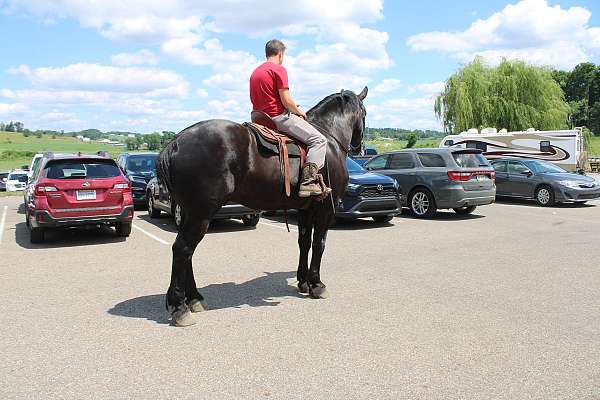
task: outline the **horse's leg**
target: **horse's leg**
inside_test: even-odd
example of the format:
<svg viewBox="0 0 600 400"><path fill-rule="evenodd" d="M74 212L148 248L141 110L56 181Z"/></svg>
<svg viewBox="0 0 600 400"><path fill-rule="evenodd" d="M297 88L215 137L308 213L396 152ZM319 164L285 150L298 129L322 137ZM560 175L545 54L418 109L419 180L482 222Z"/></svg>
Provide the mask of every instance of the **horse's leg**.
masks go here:
<svg viewBox="0 0 600 400"><path fill-rule="evenodd" d="M307 281L308 277L308 258L309 252L312 242L311 238L312 234L314 219L314 211L310 209L309 210L301 209L298 213L298 242L300 254L299 255L299 260L297 273L298 289L301 293L308 293L309 290Z"/></svg>
<svg viewBox="0 0 600 400"><path fill-rule="evenodd" d="M320 278L320 267L323 253L325 249L325 245L328 231L334 214L329 210L325 210L319 210L315 212L314 221L314 232L312 248L312 255L308 277L309 295L314 298L327 298L328 294L326 287L322 282Z"/></svg>
<svg viewBox="0 0 600 400"><path fill-rule="evenodd" d="M172 248L173 256L171 283L166 295L167 310L172 314L175 325L180 326L192 325L196 322L194 317L191 312L190 307L194 308L196 302L192 300L203 301L202 296L198 293L194 279L192 269L192 257L195 249L204 236L210 223L210 218L200 218L190 215L186 215ZM191 305L186 304L186 296L188 301Z"/></svg>

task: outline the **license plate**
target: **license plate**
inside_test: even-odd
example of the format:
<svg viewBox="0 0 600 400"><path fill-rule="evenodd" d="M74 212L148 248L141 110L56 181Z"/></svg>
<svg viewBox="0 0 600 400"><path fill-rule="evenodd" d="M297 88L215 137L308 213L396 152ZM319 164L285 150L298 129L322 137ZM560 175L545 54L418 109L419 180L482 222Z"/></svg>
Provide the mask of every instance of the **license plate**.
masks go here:
<svg viewBox="0 0 600 400"><path fill-rule="evenodd" d="M95 200L96 198L96 191L94 190L80 190L76 191L76 199L79 200Z"/></svg>
<svg viewBox="0 0 600 400"><path fill-rule="evenodd" d="M478 174L480 175L476 175L476 179L479 181L482 181L489 180L488 176L486 175Z"/></svg>

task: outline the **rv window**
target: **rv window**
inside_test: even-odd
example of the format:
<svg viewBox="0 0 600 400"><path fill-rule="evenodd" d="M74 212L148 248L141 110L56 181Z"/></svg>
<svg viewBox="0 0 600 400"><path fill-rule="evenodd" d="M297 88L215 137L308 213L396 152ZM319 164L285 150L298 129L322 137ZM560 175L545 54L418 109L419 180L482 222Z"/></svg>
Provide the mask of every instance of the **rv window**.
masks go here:
<svg viewBox="0 0 600 400"><path fill-rule="evenodd" d="M444 143L445 146L452 146L454 145L454 141L452 140L446 140Z"/></svg>
<svg viewBox="0 0 600 400"><path fill-rule="evenodd" d="M488 151L487 150L487 143L478 141L467 141L467 148L471 148L478 149L484 152Z"/></svg>
<svg viewBox="0 0 600 400"><path fill-rule="evenodd" d="M446 165L444 160L441 156L437 154L427 153L419 153L418 156L420 161L424 168L425 167L445 167Z"/></svg>
<svg viewBox="0 0 600 400"><path fill-rule="evenodd" d="M540 141L540 152L551 152L551 150L550 141Z"/></svg>

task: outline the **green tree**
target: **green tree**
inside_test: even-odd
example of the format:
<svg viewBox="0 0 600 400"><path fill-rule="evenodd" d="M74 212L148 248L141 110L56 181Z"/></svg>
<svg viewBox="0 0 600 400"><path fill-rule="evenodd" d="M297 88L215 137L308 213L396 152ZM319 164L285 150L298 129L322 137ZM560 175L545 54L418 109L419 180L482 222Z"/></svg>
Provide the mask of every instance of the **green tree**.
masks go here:
<svg viewBox="0 0 600 400"><path fill-rule="evenodd" d="M564 99L564 95L560 87L553 78L550 69L530 65L520 61L510 61L504 60L496 67L491 67L484 64L481 58L476 58L473 62L465 66L449 78L446 82L444 90L436 99L434 107L436 114L442 121L446 132L457 133L472 128L495 127L499 129L505 128L511 131L524 130L531 127L541 130L566 128L570 109Z"/></svg>
<svg viewBox="0 0 600 400"><path fill-rule="evenodd" d="M417 141L417 137L416 133L410 133L408 136L408 141L406 145L406 148L413 148Z"/></svg>
<svg viewBox="0 0 600 400"><path fill-rule="evenodd" d="M155 132L150 134L145 135L144 140L148 146L148 150L155 151L159 149L161 145L161 136L159 133Z"/></svg>
<svg viewBox="0 0 600 400"><path fill-rule="evenodd" d="M137 138L128 137L125 141L126 147L128 151L131 151L139 149L139 145L137 140L135 139Z"/></svg>

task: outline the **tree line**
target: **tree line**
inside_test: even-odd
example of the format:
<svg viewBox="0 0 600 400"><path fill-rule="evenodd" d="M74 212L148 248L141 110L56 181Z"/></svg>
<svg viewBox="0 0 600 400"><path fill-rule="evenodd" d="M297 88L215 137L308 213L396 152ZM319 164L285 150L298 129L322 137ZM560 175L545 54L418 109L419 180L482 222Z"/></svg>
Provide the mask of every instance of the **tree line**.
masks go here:
<svg viewBox="0 0 600 400"><path fill-rule="evenodd" d="M482 58L477 57L474 61L466 65L449 77L441 94L436 98L434 109L436 114L442 121L445 133L456 134L474 127L480 129L488 127L503 128L509 131L520 131L532 128L539 130L550 130L585 127L586 135L590 136L588 129L600 136L600 67L591 63L581 63L569 72L531 65L522 61L513 61L503 60L498 66L489 66L484 63Z"/></svg>
<svg viewBox="0 0 600 400"><path fill-rule="evenodd" d="M417 139L440 138L446 136L443 132L432 130L412 130L397 128L366 128L364 134L365 140L374 140L382 138L389 138L399 140L408 140L414 135Z"/></svg>

